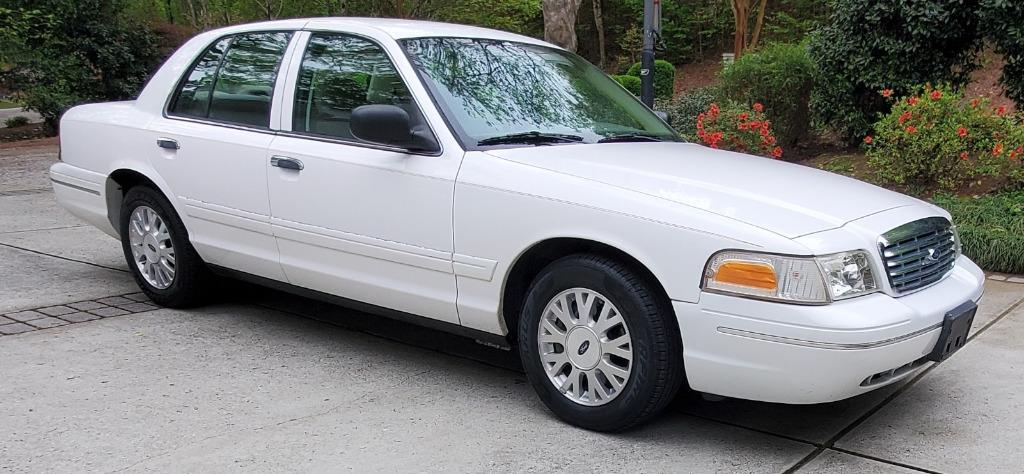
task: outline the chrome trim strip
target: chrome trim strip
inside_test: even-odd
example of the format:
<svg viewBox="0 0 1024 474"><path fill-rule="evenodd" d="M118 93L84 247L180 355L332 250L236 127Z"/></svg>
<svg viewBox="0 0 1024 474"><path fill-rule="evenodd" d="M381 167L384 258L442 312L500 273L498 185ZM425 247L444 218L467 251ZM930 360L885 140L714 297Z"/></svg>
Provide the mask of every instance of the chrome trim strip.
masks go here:
<svg viewBox="0 0 1024 474"><path fill-rule="evenodd" d="M99 191L94 190L62 181L51 178L52 183L61 185L70 188L85 192L97 196L101 195Z"/></svg>
<svg viewBox="0 0 1024 474"><path fill-rule="evenodd" d="M406 243L393 241L290 221L272 216L270 220L274 236L280 241L288 241L322 248L334 251L401 264L449 274L453 274L452 254L448 251L428 248Z"/></svg>
<svg viewBox="0 0 1024 474"><path fill-rule="evenodd" d="M764 334L725 327L718 327L717 331L723 334L765 341L820 349L841 350L860 350L881 347L897 343L940 329L943 326L941 322L907 334L884 340L862 343L835 343L803 340L799 339Z"/></svg>

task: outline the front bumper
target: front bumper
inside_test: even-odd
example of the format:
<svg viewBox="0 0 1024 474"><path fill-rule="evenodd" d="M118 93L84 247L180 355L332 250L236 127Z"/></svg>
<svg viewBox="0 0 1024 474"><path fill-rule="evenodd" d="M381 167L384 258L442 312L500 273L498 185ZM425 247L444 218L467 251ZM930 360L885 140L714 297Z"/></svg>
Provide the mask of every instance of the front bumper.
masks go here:
<svg viewBox="0 0 1024 474"><path fill-rule="evenodd" d="M895 382L909 375L931 351L939 337L944 314L966 301L978 301L983 293L984 273L966 257L960 257L955 268L947 278L927 289L896 298L878 293L822 306L804 306L776 303L702 292L698 303L673 302L682 336L686 374L691 388L698 391L737 398L793 404L823 403L852 397ZM883 372L888 373L862 385L866 380Z"/></svg>

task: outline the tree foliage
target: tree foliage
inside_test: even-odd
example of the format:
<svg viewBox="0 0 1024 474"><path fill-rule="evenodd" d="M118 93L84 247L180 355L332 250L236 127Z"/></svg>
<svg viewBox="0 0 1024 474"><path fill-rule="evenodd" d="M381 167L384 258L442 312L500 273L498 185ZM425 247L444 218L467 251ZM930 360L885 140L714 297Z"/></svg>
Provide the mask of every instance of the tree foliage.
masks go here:
<svg viewBox="0 0 1024 474"><path fill-rule="evenodd" d="M878 91L886 88L894 90L897 95L907 95L917 86L927 83L947 83L958 89L969 81L971 72L977 67L976 57L981 45L979 33L979 0L895 0L882 2L874 0L832 0L830 20L811 37L811 53L822 72L822 80L814 95L813 106L825 123L834 126L851 139L862 137L879 114L888 111L890 105L879 96Z"/></svg>
<svg viewBox="0 0 1024 474"><path fill-rule="evenodd" d="M10 89L21 91L24 106L40 113L48 125L55 128L60 115L70 106L84 102L127 99L135 95L157 63L156 42L149 30L123 16L124 3L119 0L9 0L0 9L0 40L3 44L3 62L7 63L7 70L2 73L2 80Z"/></svg>
<svg viewBox="0 0 1024 474"><path fill-rule="evenodd" d="M405 18L447 21L496 28L539 37L543 34L543 22L541 14L541 0L134 0L129 9L137 18L183 25L199 30L246 22L299 17L352 16Z"/></svg>
<svg viewBox="0 0 1024 474"><path fill-rule="evenodd" d="M983 5L982 22L985 32L995 46L996 51L1003 56L1005 63L1001 80L1006 89L1006 95L1017 103L1019 107L1024 106L1024 2L1017 0L984 0Z"/></svg>

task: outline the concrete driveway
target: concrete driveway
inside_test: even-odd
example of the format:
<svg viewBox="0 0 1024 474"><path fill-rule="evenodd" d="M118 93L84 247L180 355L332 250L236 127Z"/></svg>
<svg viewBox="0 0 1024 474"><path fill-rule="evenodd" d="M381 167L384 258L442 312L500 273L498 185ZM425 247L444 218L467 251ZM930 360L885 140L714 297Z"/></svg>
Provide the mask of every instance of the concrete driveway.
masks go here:
<svg viewBox="0 0 1024 474"><path fill-rule="evenodd" d="M518 369L514 355L453 336L281 294L239 285L217 304L193 311L160 310L146 303L129 276L117 242L76 220L56 205L44 172L57 154L51 146L0 150L0 315L0 355L0 471L26 472L217 471L478 471L783 472L1021 472L1024 463L1024 323L1024 280L989 280L969 344L949 361L928 367L911 380L857 398L825 405L792 406L735 400L708 402L684 395L657 422L623 434L608 435L579 430L559 422L541 405Z"/></svg>

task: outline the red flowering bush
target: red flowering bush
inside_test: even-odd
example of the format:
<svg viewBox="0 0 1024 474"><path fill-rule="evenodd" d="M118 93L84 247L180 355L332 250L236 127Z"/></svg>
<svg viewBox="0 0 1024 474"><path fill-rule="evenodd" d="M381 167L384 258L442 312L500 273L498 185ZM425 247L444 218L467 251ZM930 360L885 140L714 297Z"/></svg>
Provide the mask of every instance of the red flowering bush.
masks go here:
<svg viewBox="0 0 1024 474"><path fill-rule="evenodd" d="M772 131L770 121L766 119L763 105L755 102L752 107L729 103L721 107L713 102L707 110L697 115L697 135L700 142L710 147L758 155L780 159L784 151L777 144L777 139Z"/></svg>
<svg viewBox="0 0 1024 474"><path fill-rule="evenodd" d="M1005 108L993 108L985 98L965 101L960 94L941 87L925 86L912 96L898 99L889 97L893 103L891 112L874 124L874 134L864 137L870 164L881 178L892 183L954 189L983 175L1008 178L1011 185L1024 185L1024 168L1021 164L1024 153L1024 126L1019 117L1007 113ZM886 89L880 94L886 98Z"/></svg>

